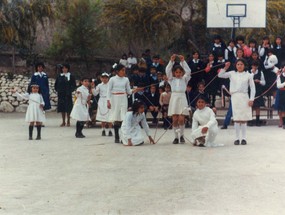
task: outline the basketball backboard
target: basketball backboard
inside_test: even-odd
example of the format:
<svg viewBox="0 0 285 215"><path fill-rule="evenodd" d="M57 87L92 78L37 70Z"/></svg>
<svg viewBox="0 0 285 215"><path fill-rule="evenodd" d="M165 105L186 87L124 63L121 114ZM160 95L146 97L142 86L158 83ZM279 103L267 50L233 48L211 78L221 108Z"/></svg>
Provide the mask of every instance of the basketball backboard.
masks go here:
<svg viewBox="0 0 285 215"><path fill-rule="evenodd" d="M239 18L239 28L266 28L266 0L207 0L207 28L233 28L234 24L233 25L233 20Z"/></svg>

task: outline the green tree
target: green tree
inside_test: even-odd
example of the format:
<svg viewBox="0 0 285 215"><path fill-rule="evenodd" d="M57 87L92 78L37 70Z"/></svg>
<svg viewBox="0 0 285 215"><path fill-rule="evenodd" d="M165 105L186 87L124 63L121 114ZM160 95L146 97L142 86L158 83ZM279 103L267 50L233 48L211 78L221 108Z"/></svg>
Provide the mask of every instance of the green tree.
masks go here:
<svg viewBox="0 0 285 215"><path fill-rule="evenodd" d="M52 18L53 13L51 4L49 0L37 0L23 1L17 0L19 1L2 1L0 5L1 9L0 15L1 37L1 42L13 46L13 72L15 72L15 65L14 61L15 57L15 49L18 48L25 49L26 51L25 55L28 61L35 61L34 56L36 56L34 52L34 47L37 34L37 27L39 23L44 27L47 20Z"/></svg>
<svg viewBox="0 0 285 215"><path fill-rule="evenodd" d="M99 23L99 19L101 11L100 1L82 0L75 0L71 1L67 0L59 0L56 2L57 8L57 17L59 20L58 25L59 31L54 35L52 47L50 48L49 53L54 56L60 56L66 59L72 56L78 56L85 62L87 70L89 67L89 63L93 56L98 52L98 48L102 43L101 32Z"/></svg>

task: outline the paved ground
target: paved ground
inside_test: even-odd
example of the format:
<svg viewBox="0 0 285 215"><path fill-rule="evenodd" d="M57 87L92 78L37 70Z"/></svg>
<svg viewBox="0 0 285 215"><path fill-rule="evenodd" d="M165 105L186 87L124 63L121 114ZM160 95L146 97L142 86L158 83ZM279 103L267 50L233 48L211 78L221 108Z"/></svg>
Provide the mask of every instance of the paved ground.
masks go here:
<svg viewBox="0 0 285 215"><path fill-rule="evenodd" d="M66 128L59 128L59 115L52 113L47 114L48 120L42 133L43 141L27 141L28 127L23 120L25 114L6 114L0 113L0 128L1 132L0 149L0 214L23 215L45 214L52 215L118 215L249 215L280 215L285 213L285 143L284 138L285 131L274 126L260 127L249 127L248 132L248 146L233 146L234 131L232 127L227 130L221 130L216 142L226 144L221 148L194 148L190 144L178 145L171 144L173 137L173 131L168 131L158 144L153 146L147 144L140 147L125 147L119 144L114 144L112 138L100 136L100 129L84 129L85 139L74 139L74 127ZM162 134L164 130L158 130L157 137ZM188 135L191 129L187 129Z"/></svg>

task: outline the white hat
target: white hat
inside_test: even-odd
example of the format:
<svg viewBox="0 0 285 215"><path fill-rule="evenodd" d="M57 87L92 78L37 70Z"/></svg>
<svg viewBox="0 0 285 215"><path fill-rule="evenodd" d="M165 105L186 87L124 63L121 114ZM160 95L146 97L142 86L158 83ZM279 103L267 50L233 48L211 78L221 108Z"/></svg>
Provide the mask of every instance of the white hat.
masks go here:
<svg viewBox="0 0 285 215"><path fill-rule="evenodd" d="M105 72L101 74L101 77L105 76L109 77L109 74Z"/></svg>

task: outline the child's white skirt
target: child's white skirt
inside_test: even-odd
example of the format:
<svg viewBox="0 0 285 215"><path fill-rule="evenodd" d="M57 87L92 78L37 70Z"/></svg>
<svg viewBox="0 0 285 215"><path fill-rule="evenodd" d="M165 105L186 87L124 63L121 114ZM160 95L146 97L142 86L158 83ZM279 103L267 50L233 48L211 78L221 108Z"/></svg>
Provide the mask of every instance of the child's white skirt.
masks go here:
<svg viewBox="0 0 285 215"><path fill-rule="evenodd" d="M81 102L76 101L73 107L72 111L70 115L70 117L78 121L90 121L90 118L88 110L88 106L80 103Z"/></svg>
<svg viewBox="0 0 285 215"><path fill-rule="evenodd" d="M123 121L127 112L128 108L128 102L126 93L121 95L112 95L111 98L111 107L110 111L109 122L122 121Z"/></svg>
<svg viewBox="0 0 285 215"><path fill-rule="evenodd" d="M134 126L129 130L122 126L121 129L121 141L122 141L124 145L128 145L128 134L131 135L131 141L134 146L136 145L140 145L144 140L144 136L142 132L143 131L140 127L139 125L135 126Z"/></svg>
<svg viewBox="0 0 285 215"><path fill-rule="evenodd" d="M189 115L188 106L187 100L185 92L172 92L169 104L168 112L168 116L177 115Z"/></svg>
<svg viewBox="0 0 285 215"><path fill-rule="evenodd" d="M39 104L37 103L33 103L31 102L28 107L27 110L25 118L26 123L27 122L45 122L46 118L45 119L45 115L42 109L41 109Z"/></svg>
<svg viewBox="0 0 285 215"><path fill-rule="evenodd" d="M102 97L100 97L98 102L98 106L96 118L97 121L105 122L109 122L110 109L107 108L107 99Z"/></svg>
<svg viewBox="0 0 285 215"><path fill-rule="evenodd" d="M233 120L236 121L247 121L252 120L252 108L248 105L249 99L249 97L247 93L233 93L231 96L232 107L233 115Z"/></svg>

